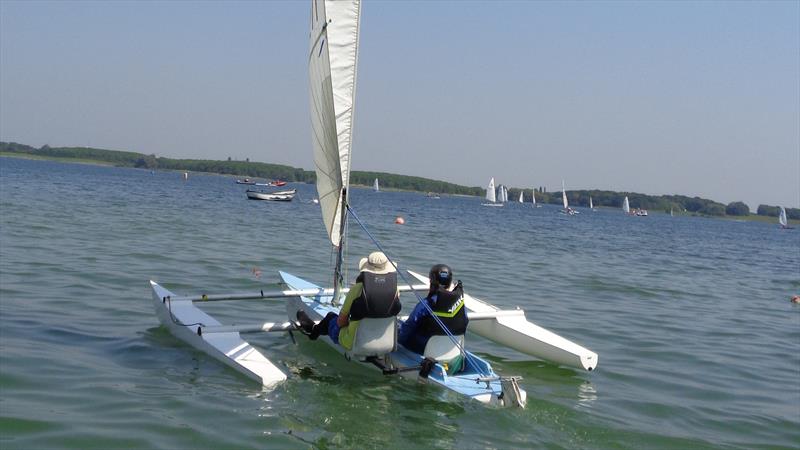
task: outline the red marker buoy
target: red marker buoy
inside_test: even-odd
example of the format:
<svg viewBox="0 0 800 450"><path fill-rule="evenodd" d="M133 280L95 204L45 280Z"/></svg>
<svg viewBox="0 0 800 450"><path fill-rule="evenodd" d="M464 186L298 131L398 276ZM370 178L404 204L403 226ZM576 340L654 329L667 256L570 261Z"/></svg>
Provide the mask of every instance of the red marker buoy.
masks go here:
<svg viewBox="0 0 800 450"><path fill-rule="evenodd" d="M395 224L399 224L401 225L405 223L405 221L402 217L398 216L395 220Z"/></svg>

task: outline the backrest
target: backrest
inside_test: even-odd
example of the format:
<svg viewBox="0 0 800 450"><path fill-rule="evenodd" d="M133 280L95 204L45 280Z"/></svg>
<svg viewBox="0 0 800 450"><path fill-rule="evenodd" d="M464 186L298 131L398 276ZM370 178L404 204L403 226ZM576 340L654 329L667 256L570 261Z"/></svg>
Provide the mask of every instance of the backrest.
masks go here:
<svg viewBox="0 0 800 450"><path fill-rule="evenodd" d="M449 336L445 336L435 335L430 338L427 343L424 352L424 357L430 358L435 360L438 362L448 362L460 355L461 351L458 346L455 345ZM464 335L455 336L456 340L461 346L463 349L464 341Z"/></svg>
<svg viewBox="0 0 800 450"><path fill-rule="evenodd" d="M384 318L365 318L360 321L355 335L352 349L350 351L351 354L361 356L382 356L396 350L397 346L397 321L395 316Z"/></svg>

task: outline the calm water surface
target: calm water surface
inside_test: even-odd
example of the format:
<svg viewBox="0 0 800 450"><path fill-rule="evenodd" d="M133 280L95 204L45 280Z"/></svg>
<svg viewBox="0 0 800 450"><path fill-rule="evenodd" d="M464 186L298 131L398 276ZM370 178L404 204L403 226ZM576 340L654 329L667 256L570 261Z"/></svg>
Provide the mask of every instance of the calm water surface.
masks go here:
<svg viewBox="0 0 800 450"><path fill-rule="evenodd" d="M179 294L236 292L273 287L279 268L328 286L333 258L310 185L296 184L300 197L288 204L250 201L230 177L191 174L187 181L172 173L0 158L0 448L473 448L800 448L800 306L789 304L789 296L800 293L800 230L782 231L774 224L653 215L635 219L609 209L567 218L549 206L537 209L512 203L504 208L483 208L479 198L444 197L436 201L417 194L354 189L351 203L400 266L424 272L432 263L450 263L470 293L504 307L523 306L531 320L600 353L598 371L587 373L535 361L471 335L467 347L490 359L499 373L521 375L530 399L526 410L490 409L418 383L385 377L349 364L322 343L291 340L287 334L247 336L291 376L286 383L270 392L178 341L160 327L152 309L147 279L154 279ZM220 303L206 308L233 324L285 319L282 301ZM351 225L348 265L353 279L357 260L373 249L364 233ZM404 297L404 313L410 312L414 297ZM392 224L398 214L406 219L404 227Z"/></svg>

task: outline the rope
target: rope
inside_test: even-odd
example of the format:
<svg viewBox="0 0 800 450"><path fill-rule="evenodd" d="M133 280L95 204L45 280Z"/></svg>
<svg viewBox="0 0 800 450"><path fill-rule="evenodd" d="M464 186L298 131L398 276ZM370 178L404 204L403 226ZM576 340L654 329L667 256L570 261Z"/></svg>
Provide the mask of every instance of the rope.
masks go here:
<svg viewBox="0 0 800 450"><path fill-rule="evenodd" d="M178 325L189 327L194 326L198 326L205 327L205 323L199 322L188 324L182 322L176 318L172 312L171 307L171 296L168 296L161 299L167 303L168 311L170 318L172 322Z"/></svg>
<svg viewBox="0 0 800 450"><path fill-rule="evenodd" d="M412 290L419 303L423 305L441 328L460 351L465 356L468 361L472 360L472 365L483 375L491 375L490 373L486 373L482 370L481 366L474 361L474 357L469 354L462 345L433 311L429 305L424 300L416 291ZM356 221L377 248L386 255L388 260L392 265L405 283L411 286L412 284L400 270L393 260L366 227L352 208L347 204L347 212L351 214Z"/></svg>

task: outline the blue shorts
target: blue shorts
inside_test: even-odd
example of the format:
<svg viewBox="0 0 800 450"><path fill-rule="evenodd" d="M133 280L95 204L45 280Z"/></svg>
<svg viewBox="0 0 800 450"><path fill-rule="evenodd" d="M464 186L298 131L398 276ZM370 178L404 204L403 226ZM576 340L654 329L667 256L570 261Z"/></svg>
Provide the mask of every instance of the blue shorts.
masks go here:
<svg viewBox="0 0 800 450"><path fill-rule="evenodd" d="M334 344L339 344L339 337L338 339L340 328L338 325L338 315L334 314L334 317L332 317L328 324L328 335Z"/></svg>

